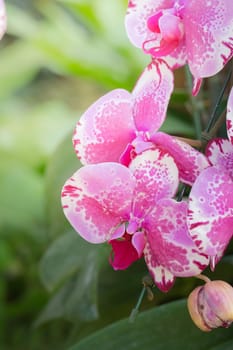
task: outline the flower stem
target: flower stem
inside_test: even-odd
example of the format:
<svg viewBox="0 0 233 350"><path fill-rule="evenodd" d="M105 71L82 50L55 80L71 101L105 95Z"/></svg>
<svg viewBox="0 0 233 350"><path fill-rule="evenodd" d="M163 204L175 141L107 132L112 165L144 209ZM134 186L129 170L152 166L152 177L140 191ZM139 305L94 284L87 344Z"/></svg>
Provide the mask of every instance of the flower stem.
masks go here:
<svg viewBox="0 0 233 350"><path fill-rule="evenodd" d="M141 304L145 294L146 290L146 286L144 285L141 292L136 305L135 308L132 309L129 319L129 322L132 323L135 321L136 317L139 312L139 308Z"/></svg>
<svg viewBox="0 0 233 350"><path fill-rule="evenodd" d="M188 144L193 147L197 148L197 149L201 148L202 144L200 140L191 139L182 137L175 136L176 138L177 139L182 141Z"/></svg>
<svg viewBox="0 0 233 350"><path fill-rule="evenodd" d="M200 274L198 275L195 276L195 277L204 281L207 283L207 282L211 282L211 281L207 276Z"/></svg>
<svg viewBox="0 0 233 350"><path fill-rule="evenodd" d="M193 81L192 76L188 67L188 65L186 65L185 68L185 72L187 87L189 92L189 96L190 102L193 118L194 125L195 127L196 137L199 139L201 139L202 128L201 123L201 118L199 104L200 101L197 100L197 97L195 98L192 93Z"/></svg>
<svg viewBox="0 0 233 350"><path fill-rule="evenodd" d="M211 115L210 118L209 122L206 128L205 133L209 133L214 126L218 118L218 113L219 107L221 103L223 97L229 82L231 78L232 72L232 70L230 70L227 76L221 91L215 105Z"/></svg>

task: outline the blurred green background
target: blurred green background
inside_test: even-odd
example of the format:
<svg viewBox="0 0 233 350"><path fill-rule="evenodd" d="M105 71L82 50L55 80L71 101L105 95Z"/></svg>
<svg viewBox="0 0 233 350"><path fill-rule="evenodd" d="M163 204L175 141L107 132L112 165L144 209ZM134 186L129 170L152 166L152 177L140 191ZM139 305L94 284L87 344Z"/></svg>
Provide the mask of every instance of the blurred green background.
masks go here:
<svg viewBox="0 0 233 350"><path fill-rule="evenodd" d="M72 149L71 136L76 122L84 110L101 95L114 88L132 88L142 70L149 61L140 51L129 44L124 28L124 17L127 5L127 0L33 0L7 0L8 31L0 45L0 277L0 348L6 350L16 350L66 349L95 331L124 317L128 317L136 302L141 289L141 279L147 272L143 262L138 262L126 271L115 272L108 266L109 247L89 245L74 232L64 218L60 205L60 193L63 183L80 165ZM169 107L168 118L163 129L179 136L195 137L195 124L189 112L192 104L184 82L184 71L180 70L176 75L176 88ZM156 290L154 302L143 301L142 310L186 296L198 282L191 278L184 281L178 280L172 292L163 294ZM232 281L231 268L233 259L229 259L216 270L215 276ZM168 312L171 322L176 310ZM123 349L132 349L124 343ZM144 324L143 318L137 325Z"/></svg>

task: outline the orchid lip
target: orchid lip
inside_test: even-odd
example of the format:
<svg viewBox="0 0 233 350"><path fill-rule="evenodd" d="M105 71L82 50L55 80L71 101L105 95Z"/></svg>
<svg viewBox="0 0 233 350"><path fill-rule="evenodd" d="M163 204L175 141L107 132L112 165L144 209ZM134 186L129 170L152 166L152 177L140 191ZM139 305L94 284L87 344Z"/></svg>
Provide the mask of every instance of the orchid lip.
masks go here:
<svg viewBox="0 0 233 350"><path fill-rule="evenodd" d="M177 4L176 8L172 8L158 11L147 19L147 24L148 30L152 33L154 33L154 37L148 39L144 41L143 46L143 50L148 53L155 57L165 56L169 54L178 47L184 36L184 25L182 19L179 14L182 7L180 4Z"/></svg>

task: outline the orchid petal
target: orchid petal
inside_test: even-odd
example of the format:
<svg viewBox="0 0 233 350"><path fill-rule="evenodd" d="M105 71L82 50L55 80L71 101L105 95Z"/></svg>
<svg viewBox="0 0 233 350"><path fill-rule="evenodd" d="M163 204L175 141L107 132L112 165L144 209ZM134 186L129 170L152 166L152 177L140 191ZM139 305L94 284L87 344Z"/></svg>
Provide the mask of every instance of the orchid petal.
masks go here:
<svg viewBox="0 0 233 350"><path fill-rule="evenodd" d="M135 184L135 180L129 170L129 169L117 163L101 163L103 164L88 165L78 170L65 184L62 191L62 203L64 212L67 218L76 231L86 240L93 243L101 243L110 240L115 231L121 223L127 221L129 217Z"/></svg>
<svg viewBox="0 0 233 350"><path fill-rule="evenodd" d="M160 132L158 132L151 136L151 140L158 146L162 148L168 152L174 159L179 170L179 175L181 181L187 184L192 185L195 180L202 170L209 166L208 160L206 158L202 153L196 150L186 143L174 137L167 134Z"/></svg>
<svg viewBox="0 0 233 350"><path fill-rule="evenodd" d="M115 240L108 242L111 244L112 248L112 252L110 258L110 263L114 269L115 270L122 270L126 269L134 262L139 259L138 253L132 244L130 240L126 239L124 240Z"/></svg>
<svg viewBox="0 0 233 350"><path fill-rule="evenodd" d="M206 169L199 176L194 184L190 193L188 216L188 226L192 238L199 250L210 256L219 256L223 253L233 234L233 182L229 175L221 169L213 166Z"/></svg>
<svg viewBox="0 0 233 350"><path fill-rule="evenodd" d="M148 243L150 246L151 253L159 264L168 270L176 277L185 277L197 275L208 266L209 260L207 256L202 253L200 253L192 240L189 233L187 225L187 202L177 202L171 199L161 199L153 211L150 212L146 218L146 235Z"/></svg>
<svg viewBox="0 0 233 350"><path fill-rule="evenodd" d="M174 196L177 190L179 182L178 177L178 170L172 157L167 153L159 149L155 149L153 150L147 150L133 159L129 166L130 170L136 179L136 183L134 199L134 207L133 211L137 218L143 217L148 209L155 204L158 199L165 197L170 197Z"/></svg>
<svg viewBox="0 0 233 350"><path fill-rule="evenodd" d="M228 137L232 145L233 145L233 86L232 88L229 95L228 99L227 108L227 113L226 117L227 131Z"/></svg>
<svg viewBox="0 0 233 350"><path fill-rule="evenodd" d="M177 40L177 42L183 37L184 33L182 29L181 23L181 19L174 15L169 13L165 14L159 18L159 25L163 39L167 41L173 40Z"/></svg>
<svg viewBox="0 0 233 350"><path fill-rule="evenodd" d="M125 223L124 223L120 225L116 228L111 236L111 240L116 239L122 238L124 235L126 231Z"/></svg>
<svg viewBox="0 0 233 350"><path fill-rule="evenodd" d="M167 269L163 266L159 264L151 249L151 246L147 243L144 250L144 257L149 271L154 281L157 286L161 291L166 292L174 285L175 281L175 276Z"/></svg>
<svg viewBox="0 0 233 350"><path fill-rule="evenodd" d="M186 44L188 61L192 74L197 78L202 78L212 76L218 73L230 59L233 54L233 4L232 0L214 0L202 1L190 0L185 2L185 8L183 14L183 18L186 36Z"/></svg>
<svg viewBox="0 0 233 350"><path fill-rule="evenodd" d="M233 146L230 141L229 141L225 139L218 138L211 140L208 144L206 150L206 155L209 161L212 165L220 167L231 176L232 180L233 178Z"/></svg>
<svg viewBox="0 0 233 350"><path fill-rule="evenodd" d="M82 163L85 164L97 163L111 161L118 161L121 154L129 143L131 142L135 135L135 127L132 114L132 101L131 94L125 90L121 89L116 89L103 96L87 109L87 110L81 117L77 124L73 138L73 142L75 150Z"/></svg>
<svg viewBox="0 0 233 350"><path fill-rule="evenodd" d="M132 237L132 244L134 248L135 248L137 252L139 257L141 257L143 253L145 246L145 237L144 232L140 231L138 232L136 232Z"/></svg>
<svg viewBox="0 0 233 350"><path fill-rule="evenodd" d="M174 88L174 78L171 70L164 61L149 64L142 74L133 90L132 94L134 102L133 105L133 114L136 127L138 131L143 131L154 132L160 128L165 119L167 108L171 94Z"/></svg>
<svg viewBox="0 0 233 350"><path fill-rule="evenodd" d="M201 88L203 80L203 78L199 78L193 77L194 78L193 81L192 94L193 96L197 96Z"/></svg>

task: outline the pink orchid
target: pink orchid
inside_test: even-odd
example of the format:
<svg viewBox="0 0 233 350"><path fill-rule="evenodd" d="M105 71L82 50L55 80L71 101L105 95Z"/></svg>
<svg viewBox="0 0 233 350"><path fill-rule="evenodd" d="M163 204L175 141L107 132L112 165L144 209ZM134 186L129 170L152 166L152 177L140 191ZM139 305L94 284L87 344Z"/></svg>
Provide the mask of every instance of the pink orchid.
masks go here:
<svg viewBox="0 0 233 350"><path fill-rule="evenodd" d="M194 184L190 194L190 198L188 220L189 229L192 237L199 250L209 255L211 263L213 269L216 263L223 254L229 242L233 235L233 148L233 87L229 96L227 108L227 131L229 140L221 139L220 138L210 141L207 147L206 152L209 161L212 166L201 173Z"/></svg>
<svg viewBox="0 0 233 350"><path fill-rule="evenodd" d="M186 219L187 203L178 203L171 199L176 193L179 181L178 176L178 170L173 159L166 151L157 150L147 150L133 159L128 167L118 163L109 162L87 165L78 170L65 184L62 191L62 203L64 212L67 218L76 231L86 240L92 243L111 242L114 255L111 262L115 269L123 269L144 255L148 267L157 285L161 290L166 291L174 284L175 276L186 277L198 274L207 266L208 260L204 254L198 252L188 233Z"/></svg>
<svg viewBox="0 0 233 350"><path fill-rule="evenodd" d="M2 38L6 31L7 22L6 13L5 5L3 0L0 0L0 39Z"/></svg>
<svg viewBox="0 0 233 350"><path fill-rule="evenodd" d="M228 99L227 108L226 123L228 139L217 138L209 142L206 149L206 155L209 161L212 165L220 167L225 171L227 171L233 180L233 88L232 88Z"/></svg>
<svg viewBox="0 0 233 350"><path fill-rule="evenodd" d="M127 91L122 89L118 89L114 90L102 97L91 106L81 117L76 127L73 139L74 148L78 156L83 164L92 164L109 161L120 162L127 166L133 158L137 155L148 149L159 148L167 151L174 159L178 167L179 171L180 180L188 184L192 184L202 169L209 166L205 156L185 143L173 137L158 131L165 119L168 104L174 86L173 81L173 73L164 61L160 61L155 63L151 63L142 74L133 90L131 94Z"/></svg>
<svg viewBox="0 0 233 350"><path fill-rule="evenodd" d="M200 0L130 0L128 4L128 9L125 21L126 29L128 36L132 43L154 58L164 58L173 69L182 66L187 62L194 77L195 77L197 85L201 78L212 76L219 72L230 59L233 54L233 4L232 0L210 0L206 1ZM198 88L196 85L196 93Z"/></svg>

